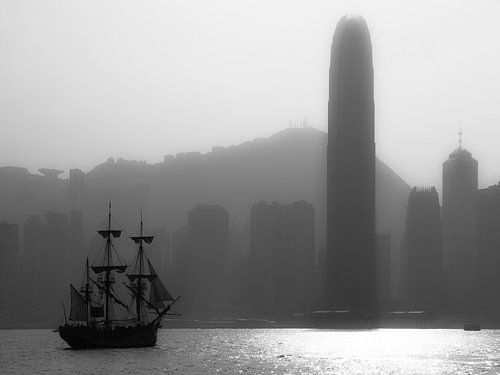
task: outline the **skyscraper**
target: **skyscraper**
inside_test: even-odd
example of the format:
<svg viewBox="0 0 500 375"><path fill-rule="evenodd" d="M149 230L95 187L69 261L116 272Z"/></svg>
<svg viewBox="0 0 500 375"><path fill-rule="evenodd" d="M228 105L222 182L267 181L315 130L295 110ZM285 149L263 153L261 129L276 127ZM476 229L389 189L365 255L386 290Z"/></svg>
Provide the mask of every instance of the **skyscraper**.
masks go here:
<svg viewBox="0 0 500 375"><path fill-rule="evenodd" d="M198 316L216 314L227 306L229 287L227 283L229 272L229 212L221 206L213 205L200 205L189 212L188 225L189 240L191 255L191 269L192 301L193 313Z"/></svg>
<svg viewBox="0 0 500 375"><path fill-rule="evenodd" d="M452 152L443 164L443 197L442 208L443 256L446 279L447 292L450 302L462 305L471 299L474 292L475 271L477 262L477 198L478 176L478 163L467 150L463 149L460 142L459 148Z"/></svg>
<svg viewBox="0 0 500 375"><path fill-rule="evenodd" d="M428 188L418 188L414 187L409 196L403 244L402 269L402 277L404 284L403 291L404 299L410 308L432 310L439 306L444 300L445 290L443 270L441 217L438 193L434 187Z"/></svg>
<svg viewBox="0 0 500 375"><path fill-rule="evenodd" d="M178 294L182 296L182 298L179 302L178 311L184 315L191 316L192 294L192 278L193 267L189 243L189 232L187 226L183 226L171 232L172 266L167 276L167 281Z"/></svg>
<svg viewBox="0 0 500 375"><path fill-rule="evenodd" d="M251 211L250 245L253 264L253 275L260 275L253 281L254 287L254 301L259 312L266 313L287 314L308 312L311 308L313 294L314 278L315 250L315 233L314 208L311 203L299 201L291 204L283 205L274 202L270 203L260 202L252 206Z"/></svg>
<svg viewBox="0 0 500 375"><path fill-rule="evenodd" d="M372 51L370 36L366 22L362 17L345 15L337 25L332 41L329 86L328 128L327 202L327 219L328 223L327 244L327 300L332 307L346 309L363 314L376 311L375 260L375 154L374 131L374 93Z"/></svg>
<svg viewBox="0 0 500 375"><path fill-rule="evenodd" d="M390 234L376 233L376 274L377 296L379 306L381 310L387 309L391 300L391 238Z"/></svg>
<svg viewBox="0 0 500 375"><path fill-rule="evenodd" d="M15 224L11 224L0 222L0 327L12 324L17 317L18 309L18 297L20 292L19 283L18 260L18 226Z"/></svg>
<svg viewBox="0 0 500 375"><path fill-rule="evenodd" d="M68 204L68 208L70 213L69 218L69 252L68 250L70 275L70 281L77 285L81 282L84 270L82 265L85 265L85 259L88 255L85 247L83 219L83 209L85 206L84 198L85 186L85 173L78 169L69 169Z"/></svg>
<svg viewBox="0 0 500 375"><path fill-rule="evenodd" d="M477 261L477 293L482 310L496 317L500 314L500 206L500 183L483 189L479 189L477 195L478 206L477 211L477 253L478 257Z"/></svg>
<svg viewBox="0 0 500 375"><path fill-rule="evenodd" d="M83 266L85 264L85 260L87 256L87 249L85 247L85 242L83 230L83 219L82 211L75 211L71 210L69 217L69 247L68 252L70 276L70 281L78 286L82 279L84 271Z"/></svg>
<svg viewBox="0 0 500 375"><path fill-rule="evenodd" d="M23 264L25 271L23 276L24 286L24 306L28 314L27 318L31 321L53 324L57 323L60 316L60 303L67 298L67 285L69 280L68 245L69 224L67 215L54 212L48 212L43 215L35 215L28 218L24 225L24 242L25 260Z"/></svg>

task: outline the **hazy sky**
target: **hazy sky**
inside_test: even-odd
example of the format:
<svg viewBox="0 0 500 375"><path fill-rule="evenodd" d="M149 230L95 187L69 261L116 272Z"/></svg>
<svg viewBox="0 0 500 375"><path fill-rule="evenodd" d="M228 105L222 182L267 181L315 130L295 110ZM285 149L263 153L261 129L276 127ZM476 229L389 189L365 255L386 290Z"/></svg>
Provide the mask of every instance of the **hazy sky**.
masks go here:
<svg viewBox="0 0 500 375"><path fill-rule="evenodd" d="M457 132L462 121L464 145L479 161L481 187L500 181L500 0L444 1L344 1L322 0L314 1L162 0L135 1L3 0L0 4L0 165L26 166L33 171L41 167L90 169L110 156L159 162L165 154L194 150L205 152L213 145L228 146L258 137L266 137L306 117L310 125L327 130L328 73L331 39L337 21L346 13L360 13L366 18L371 33L374 56L377 154L411 185L441 185L441 164L457 144Z"/></svg>

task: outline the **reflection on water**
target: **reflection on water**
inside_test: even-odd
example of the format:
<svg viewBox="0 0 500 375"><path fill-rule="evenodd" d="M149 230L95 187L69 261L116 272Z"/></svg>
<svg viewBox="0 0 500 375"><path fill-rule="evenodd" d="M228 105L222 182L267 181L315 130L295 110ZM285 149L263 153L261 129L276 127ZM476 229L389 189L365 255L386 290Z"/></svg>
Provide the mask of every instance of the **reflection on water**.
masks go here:
<svg viewBox="0 0 500 375"><path fill-rule="evenodd" d="M300 329L185 329L179 330L161 330L156 348L104 350L66 350L67 346L56 333L46 330L0 330L0 374L46 373L51 374L135 374L139 373L158 374L236 373L301 374L500 374L500 331L486 330L479 332L466 332L459 330L393 330L389 329L365 331L320 330Z"/></svg>

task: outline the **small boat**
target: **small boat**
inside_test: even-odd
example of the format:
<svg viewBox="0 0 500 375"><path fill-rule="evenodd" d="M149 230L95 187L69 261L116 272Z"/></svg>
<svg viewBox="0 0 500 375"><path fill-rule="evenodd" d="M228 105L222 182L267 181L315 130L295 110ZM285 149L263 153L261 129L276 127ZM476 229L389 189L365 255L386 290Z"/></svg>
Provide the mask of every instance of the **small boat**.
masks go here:
<svg viewBox="0 0 500 375"><path fill-rule="evenodd" d="M465 332L466 331L480 331L481 329L481 327L479 323L473 322L467 322L469 323L465 323L463 328Z"/></svg>
<svg viewBox="0 0 500 375"><path fill-rule="evenodd" d="M122 263L112 238L119 238L123 230L111 229L111 202L108 214L108 229L98 231L105 241L104 250L90 267L87 258L85 269L84 284L80 291L70 284L71 304L69 319L58 328L59 336L73 348L117 348L150 347L156 345L158 329L162 326L162 318L167 315L180 315L169 313L172 306L181 297L173 298L158 276L144 251L144 244L151 244L154 236L143 235L142 211L140 223L140 235L129 238L138 246L133 265L129 266Z"/></svg>

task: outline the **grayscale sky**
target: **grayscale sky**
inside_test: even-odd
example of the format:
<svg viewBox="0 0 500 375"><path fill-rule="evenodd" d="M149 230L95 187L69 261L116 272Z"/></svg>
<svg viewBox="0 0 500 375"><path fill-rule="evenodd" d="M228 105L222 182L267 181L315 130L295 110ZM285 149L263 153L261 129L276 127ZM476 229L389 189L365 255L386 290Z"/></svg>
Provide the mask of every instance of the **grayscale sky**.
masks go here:
<svg viewBox="0 0 500 375"><path fill-rule="evenodd" d="M159 162L165 154L194 150L205 152L213 145L228 146L258 137L265 137L289 126L289 122L307 118L309 125L327 130L328 72L331 40L336 23L344 13L358 13L364 16L370 29L374 53L377 154L411 185L441 185L441 164L457 145L457 134L461 121L464 135L464 145L479 160L480 186L489 186L500 179L500 0L400 1L343 1L321 0L314 1L164 0L133 1L3 0L0 4L0 165L26 166L33 171L41 167L90 169L110 156Z"/></svg>

